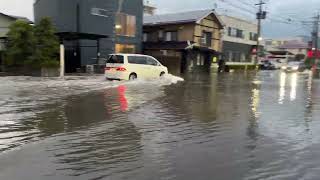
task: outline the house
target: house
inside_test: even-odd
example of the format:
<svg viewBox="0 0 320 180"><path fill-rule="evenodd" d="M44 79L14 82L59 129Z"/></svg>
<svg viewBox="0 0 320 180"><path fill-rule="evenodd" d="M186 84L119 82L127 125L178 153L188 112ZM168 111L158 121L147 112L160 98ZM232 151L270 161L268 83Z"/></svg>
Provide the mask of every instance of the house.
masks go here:
<svg viewBox="0 0 320 180"><path fill-rule="evenodd" d="M225 15L221 15L220 18L225 26L225 30L223 36L223 47L222 49L226 60L228 65L234 64L241 65L254 64L255 54L253 53L256 48L258 38L257 31L257 27L256 23L236 17L229 16Z"/></svg>
<svg viewBox="0 0 320 180"><path fill-rule="evenodd" d="M309 44L305 42L299 41L289 41L277 47L280 50L288 51L293 54L295 55L302 54L306 56L308 52L308 49L310 49Z"/></svg>
<svg viewBox="0 0 320 180"><path fill-rule="evenodd" d="M264 41L265 47L266 50L269 51L281 50L282 51L288 51L294 55L300 54L307 55L307 53L309 48L310 50L311 46L309 43L308 39L307 39L303 37L293 37L291 38L272 39L267 39Z"/></svg>
<svg viewBox="0 0 320 180"><path fill-rule="evenodd" d="M25 21L31 24L33 22L28 19L28 18L17 16L8 15L3 13L0 13L0 70L1 72L2 58L2 53L5 49L5 43L7 38L7 34L9 30L10 25L14 23L15 21L20 20Z"/></svg>
<svg viewBox="0 0 320 180"><path fill-rule="evenodd" d="M112 53L141 53L142 43L143 4L143 0L110 0L106 1L96 0L38 0L34 2L35 22L38 23L42 17L51 17L59 35L65 46L66 62L66 72L71 73L89 65L100 64L104 64L106 57Z"/></svg>
<svg viewBox="0 0 320 180"><path fill-rule="evenodd" d="M214 10L196 10L198 11L193 11L178 13L147 16L144 17L143 32L143 51L144 53L155 57L170 69L169 71L176 74L183 73L187 71L209 70L212 62L213 58L218 56L221 52L221 31L223 27L222 23Z"/></svg>
<svg viewBox="0 0 320 180"><path fill-rule="evenodd" d="M146 0L144 3L144 15L154 15L157 9L155 6L156 5L152 5L149 0Z"/></svg>
<svg viewBox="0 0 320 180"><path fill-rule="evenodd" d="M9 30L10 25L14 23L15 21L20 20L25 21L31 24L33 22L28 19L29 18L24 17L8 15L3 13L0 13L0 51L4 49L4 43L7 36L7 34Z"/></svg>

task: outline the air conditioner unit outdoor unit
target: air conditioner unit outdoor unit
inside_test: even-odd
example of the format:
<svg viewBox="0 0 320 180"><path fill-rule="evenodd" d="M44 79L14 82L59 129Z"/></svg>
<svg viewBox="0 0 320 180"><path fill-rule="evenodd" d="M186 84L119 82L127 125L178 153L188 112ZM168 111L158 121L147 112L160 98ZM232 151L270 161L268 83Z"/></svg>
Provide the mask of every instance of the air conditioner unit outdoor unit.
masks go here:
<svg viewBox="0 0 320 180"><path fill-rule="evenodd" d="M167 50L161 50L161 54L164 56L167 56L168 53Z"/></svg>
<svg viewBox="0 0 320 180"><path fill-rule="evenodd" d="M206 38L201 38L200 42L202 43L200 44L206 44L207 42Z"/></svg>
<svg viewBox="0 0 320 180"><path fill-rule="evenodd" d="M87 65L86 68L86 73L93 74L94 72L94 65Z"/></svg>

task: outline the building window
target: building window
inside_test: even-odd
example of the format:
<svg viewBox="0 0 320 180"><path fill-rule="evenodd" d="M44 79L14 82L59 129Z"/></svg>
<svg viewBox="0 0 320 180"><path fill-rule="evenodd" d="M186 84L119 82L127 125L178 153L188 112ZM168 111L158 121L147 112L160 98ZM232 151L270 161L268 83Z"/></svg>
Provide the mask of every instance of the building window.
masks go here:
<svg viewBox="0 0 320 180"><path fill-rule="evenodd" d="M228 36L232 37L243 38L244 38L244 31L236 28L228 27Z"/></svg>
<svg viewBox="0 0 320 180"><path fill-rule="evenodd" d="M232 59L233 62L240 62L241 60L241 53L239 52L233 52Z"/></svg>
<svg viewBox="0 0 320 180"><path fill-rule="evenodd" d="M99 8L92 8L91 10L91 14L97 16L109 17L108 12L107 10Z"/></svg>
<svg viewBox="0 0 320 180"><path fill-rule="evenodd" d="M229 27L228 30L228 36L235 37L237 36L237 30L238 29Z"/></svg>
<svg viewBox="0 0 320 180"><path fill-rule="evenodd" d="M143 42L147 42L148 40L148 33L143 33Z"/></svg>
<svg viewBox="0 0 320 180"><path fill-rule="evenodd" d="M158 33L158 39L159 41L163 41L164 39L164 31L163 30L159 30Z"/></svg>
<svg viewBox="0 0 320 180"><path fill-rule="evenodd" d="M124 36L135 37L136 33L136 17L134 16L122 13L117 13L116 16L116 25L115 23L116 34L120 36Z"/></svg>
<svg viewBox="0 0 320 180"><path fill-rule="evenodd" d="M258 37L257 33L254 33L250 32L250 40L253 41L257 41Z"/></svg>
<svg viewBox="0 0 320 180"><path fill-rule="evenodd" d="M115 53L135 53L135 45L123 44L116 44L115 49Z"/></svg>
<svg viewBox="0 0 320 180"><path fill-rule="evenodd" d="M208 47L211 47L212 43L212 33L210 32L206 32L204 31L202 36L202 40L201 44Z"/></svg>
<svg viewBox="0 0 320 180"><path fill-rule="evenodd" d="M237 30L236 37L240 38L244 38L243 30L237 29L236 32Z"/></svg>
<svg viewBox="0 0 320 180"><path fill-rule="evenodd" d="M168 41L178 41L178 37L177 39L178 34L177 31L174 31L170 32L166 32L166 35L165 40Z"/></svg>
<svg viewBox="0 0 320 180"><path fill-rule="evenodd" d="M241 53L241 62L246 62L247 61L246 56L246 54L245 53Z"/></svg>

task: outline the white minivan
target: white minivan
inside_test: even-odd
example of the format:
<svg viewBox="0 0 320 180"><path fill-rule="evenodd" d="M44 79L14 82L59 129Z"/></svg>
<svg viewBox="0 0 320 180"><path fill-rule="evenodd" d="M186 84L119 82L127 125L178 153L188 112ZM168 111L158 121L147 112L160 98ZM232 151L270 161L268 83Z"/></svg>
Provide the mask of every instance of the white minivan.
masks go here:
<svg viewBox="0 0 320 180"><path fill-rule="evenodd" d="M106 63L105 71L105 75L106 79L115 80L133 80L138 78L145 79L151 79L160 77L166 74L168 74L168 70L167 67L163 66L159 61L152 57L151 56L135 54L111 54L108 59Z"/></svg>

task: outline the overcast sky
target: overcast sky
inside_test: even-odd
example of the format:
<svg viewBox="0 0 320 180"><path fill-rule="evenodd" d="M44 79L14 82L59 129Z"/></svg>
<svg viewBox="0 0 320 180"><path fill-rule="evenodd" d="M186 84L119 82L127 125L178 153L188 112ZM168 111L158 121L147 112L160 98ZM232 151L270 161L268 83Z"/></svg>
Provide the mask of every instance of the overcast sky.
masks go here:
<svg viewBox="0 0 320 180"><path fill-rule="evenodd" d="M270 37L286 37L296 35L306 34L309 35L310 27L303 27L299 21L303 20L311 20L310 18L315 15L316 11L320 9L320 0L264 0L267 2L266 9L270 14L268 15L269 19L264 22L263 31L265 36ZM236 15L254 20L254 14L247 11L255 11L254 7L250 7L242 4L243 10L239 10L239 8L232 8L228 2L238 5L241 4L236 0L150 0L151 3L157 5L159 13L165 13L189 10L204 9L217 9L221 13ZM0 0L0 12L6 13L12 15L25 16L33 20L33 0ZM249 4L254 4L259 0L241 0ZM291 25L286 25L283 21L287 22L287 18L291 18ZM298 21L293 23L292 21Z"/></svg>

